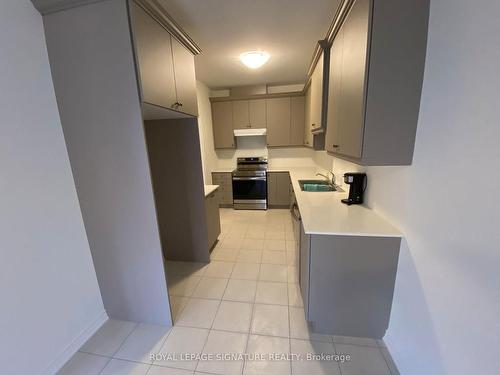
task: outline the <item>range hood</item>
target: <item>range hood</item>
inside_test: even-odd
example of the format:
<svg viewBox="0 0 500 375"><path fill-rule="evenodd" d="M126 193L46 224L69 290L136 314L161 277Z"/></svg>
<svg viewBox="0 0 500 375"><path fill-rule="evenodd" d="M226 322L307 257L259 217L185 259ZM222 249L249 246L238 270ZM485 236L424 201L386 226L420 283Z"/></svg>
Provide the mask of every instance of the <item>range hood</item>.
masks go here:
<svg viewBox="0 0 500 375"><path fill-rule="evenodd" d="M265 128L249 128L247 129L234 129L234 135L235 137L252 136L263 136L267 134L267 129Z"/></svg>

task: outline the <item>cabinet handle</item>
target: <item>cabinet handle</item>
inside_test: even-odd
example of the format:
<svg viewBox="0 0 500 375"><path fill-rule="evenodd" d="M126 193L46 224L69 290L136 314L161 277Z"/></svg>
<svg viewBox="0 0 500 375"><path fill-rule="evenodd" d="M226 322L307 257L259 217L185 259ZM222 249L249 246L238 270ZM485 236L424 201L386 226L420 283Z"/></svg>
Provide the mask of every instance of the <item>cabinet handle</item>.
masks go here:
<svg viewBox="0 0 500 375"><path fill-rule="evenodd" d="M172 104L171 107L172 108L176 108L178 104L177 102L176 102Z"/></svg>
<svg viewBox="0 0 500 375"><path fill-rule="evenodd" d="M336 148L341 147L339 145L335 144L334 145L333 143L332 148Z"/></svg>
<svg viewBox="0 0 500 375"><path fill-rule="evenodd" d="M251 125L250 124L245 127L250 128L251 128Z"/></svg>
<svg viewBox="0 0 500 375"><path fill-rule="evenodd" d="M177 102L177 105L180 107L182 107L183 104L179 102Z"/></svg>

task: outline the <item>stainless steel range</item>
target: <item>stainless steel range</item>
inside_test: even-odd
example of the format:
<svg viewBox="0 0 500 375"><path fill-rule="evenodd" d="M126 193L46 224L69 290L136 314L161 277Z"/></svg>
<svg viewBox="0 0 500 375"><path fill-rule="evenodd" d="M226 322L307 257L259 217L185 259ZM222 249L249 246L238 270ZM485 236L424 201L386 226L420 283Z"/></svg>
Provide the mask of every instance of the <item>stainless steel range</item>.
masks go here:
<svg viewBox="0 0 500 375"><path fill-rule="evenodd" d="M235 209L258 209L263 210L267 209L267 168L268 164L267 157L245 157L237 159L237 169L232 172L233 202Z"/></svg>

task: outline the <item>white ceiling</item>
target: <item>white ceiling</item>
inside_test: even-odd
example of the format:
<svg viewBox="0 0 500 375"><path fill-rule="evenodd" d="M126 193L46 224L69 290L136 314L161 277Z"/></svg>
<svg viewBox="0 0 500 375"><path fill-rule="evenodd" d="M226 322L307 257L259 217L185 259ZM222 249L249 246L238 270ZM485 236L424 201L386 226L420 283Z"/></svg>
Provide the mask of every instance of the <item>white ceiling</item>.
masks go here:
<svg viewBox="0 0 500 375"><path fill-rule="evenodd" d="M201 48L204 52L195 58L197 78L212 88L225 88L235 86L268 83L299 83L305 81L308 68L316 42L324 37L338 7L340 0L158 0L168 12ZM251 70L240 63L239 56L243 51L264 50L272 55L268 63L258 70Z"/></svg>

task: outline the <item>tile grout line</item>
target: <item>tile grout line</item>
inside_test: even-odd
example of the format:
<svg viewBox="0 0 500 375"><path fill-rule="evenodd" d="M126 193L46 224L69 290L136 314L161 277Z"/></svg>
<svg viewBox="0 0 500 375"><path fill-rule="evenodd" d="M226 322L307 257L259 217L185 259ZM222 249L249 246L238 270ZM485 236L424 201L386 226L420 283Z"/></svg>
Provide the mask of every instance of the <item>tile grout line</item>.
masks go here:
<svg viewBox="0 0 500 375"><path fill-rule="evenodd" d="M224 295L227 289L227 287L229 283L229 279L226 280L228 280L225 287L218 305L217 308L216 312L211 324L210 328L208 329L208 333L203 346L201 350L201 354L205 348L207 344L210 333L213 329L213 327L222 302L222 298ZM200 362L200 360L198 360L195 367L194 371L195 373L197 369ZM232 273L234 268L234 264L231 269L231 273L229 275L230 277Z"/></svg>
<svg viewBox="0 0 500 375"><path fill-rule="evenodd" d="M254 298L254 302L252 305L252 310L250 320L249 330L245 346L245 354L247 354L248 349L248 345L250 337L252 334L252 330L253 322L255 307L256 292L255 291ZM241 374L243 375L246 365L247 362L244 358L243 365L241 370Z"/></svg>

